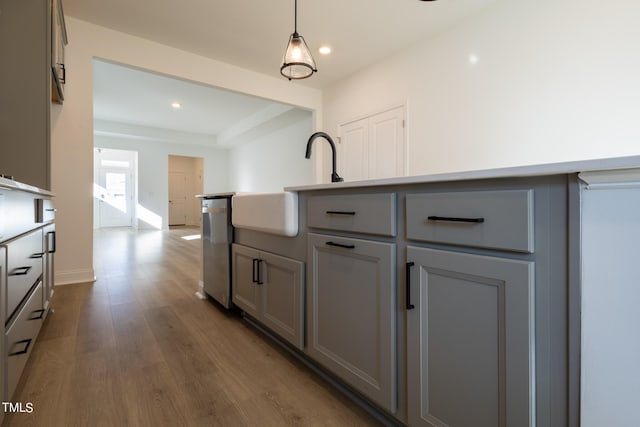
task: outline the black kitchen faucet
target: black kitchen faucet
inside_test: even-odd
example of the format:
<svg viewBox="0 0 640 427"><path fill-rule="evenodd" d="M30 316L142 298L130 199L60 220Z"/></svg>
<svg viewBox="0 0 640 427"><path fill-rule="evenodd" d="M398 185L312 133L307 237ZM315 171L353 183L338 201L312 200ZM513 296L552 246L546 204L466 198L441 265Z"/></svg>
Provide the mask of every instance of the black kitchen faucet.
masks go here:
<svg viewBox="0 0 640 427"><path fill-rule="evenodd" d="M323 132L314 132L310 137L307 143L305 156L308 160L311 156L311 149L313 141L318 137L322 137L327 140L331 147L332 153L332 167L331 182L341 182L345 180L339 176L336 171L336 148L334 143L331 137L327 133Z"/></svg>

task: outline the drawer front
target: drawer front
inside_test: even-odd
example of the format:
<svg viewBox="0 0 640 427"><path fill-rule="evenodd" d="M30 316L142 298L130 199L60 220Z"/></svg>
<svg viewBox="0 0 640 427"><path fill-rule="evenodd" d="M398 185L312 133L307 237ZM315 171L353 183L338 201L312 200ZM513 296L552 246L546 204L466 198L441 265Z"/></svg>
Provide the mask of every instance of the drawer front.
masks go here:
<svg viewBox="0 0 640 427"><path fill-rule="evenodd" d="M52 199L36 199L36 222L41 223L50 222L55 220L55 214L56 210L53 203Z"/></svg>
<svg viewBox="0 0 640 427"><path fill-rule="evenodd" d="M9 243L7 251L7 304L6 319L9 319L31 288L41 275L43 270L43 239L42 230L39 229Z"/></svg>
<svg viewBox="0 0 640 427"><path fill-rule="evenodd" d="M407 223L407 238L413 240L453 244L467 246L534 253L533 189L527 190L514 190L407 194L406 199Z"/></svg>
<svg viewBox="0 0 640 427"><path fill-rule="evenodd" d="M307 205L308 227L389 236L396 236L396 193L382 193L377 194L340 195L336 196L310 196Z"/></svg>
<svg viewBox="0 0 640 427"><path fill-rule="evenodd" d="M7 365L7 372L8 400L12 396L32 349L42 325L44 312L42 308L42 283L39 283L20 312L18 314L13 324L6 333Z"/></svg>

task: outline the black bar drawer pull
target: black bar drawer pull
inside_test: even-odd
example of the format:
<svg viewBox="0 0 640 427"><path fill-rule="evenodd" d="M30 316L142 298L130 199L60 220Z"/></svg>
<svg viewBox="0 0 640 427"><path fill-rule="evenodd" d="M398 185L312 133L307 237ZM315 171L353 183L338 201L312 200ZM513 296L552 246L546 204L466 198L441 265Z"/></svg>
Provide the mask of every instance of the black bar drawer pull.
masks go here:
<svg viewBox="0 0 640 427"><path fill-rule="evenodd" d="M337 211L329 210L325 212L328 215L345 215L352 216L356 214L356 212L354 211Z"/></svg>
<svg viewBox="0 0 640 427"><path fill-rule="evenodd" d="M470 218L450 217L432 216L428 216L427 220L432 221L446 221L453 222L476 223L482 223L484 222L484 218L480 217L481 218Z"/></svg>
<svg viewBox="0 0 640 427"><path fill-rule="evenodd" d="M14 269L10 275L14 276L27 275L30 270L31 270L32 266L26 266L24 267L19 267Z"/></svg>
<svg viewBox="0 0 640 427"><path fill-rule="evenodd" d="M25 354L27 353L30 346L32 342L32 339L26 339L24 340L18 341L14 343L13 344L11 348L13 350L16 346L23 345L24 345L24 349L17 351L12 351L8 354L9 358L11 356L15 356Z"/></svg>
<svg viewBox="0 0 640 427"><path fill-rule="evenodd" d="M32 311L31 316L28 320L39 320L43 318L44 317L45 309L40 309Z"/></svg>
<svg viewBox="0 0 640 427"><path fill-rule="evenodd" d="M38 252L40 253L35 253L30 256L31 259L38 259L43 257L45 253L43 252Z"/></svg>
<svg viewBox="0 0 640 427"><path fill-rule="evenodd" d="M405 272L406 276L405 278L406 288L406 294L405 292L406 300L406 308L407 310L411 310L415 308L415 307L411 302L411 297L410 290L411 286L410 281L411 267L415 266L414 262L407 262L406 264L406 268Z"/></svg>
<svg viewBox="0 0 640 427"><path fill-rule="evenodd" d="M342 244L329 241L330 242L326 242L326 245L343 248L350 249L354 249L355 247L355 245L346 244Z"/></svg>

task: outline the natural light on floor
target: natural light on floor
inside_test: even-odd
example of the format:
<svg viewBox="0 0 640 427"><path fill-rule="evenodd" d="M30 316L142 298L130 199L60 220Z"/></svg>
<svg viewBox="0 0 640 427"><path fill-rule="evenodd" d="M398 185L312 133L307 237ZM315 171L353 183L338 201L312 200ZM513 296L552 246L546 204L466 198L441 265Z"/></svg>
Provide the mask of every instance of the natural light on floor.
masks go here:
<svg viewBox="0 0 640 427"><path fill-rule="evenodd" d="M181 238L185 240L196 240L201 238L201 235L199 234L196 234L192 235L182 236Z"/></svg>

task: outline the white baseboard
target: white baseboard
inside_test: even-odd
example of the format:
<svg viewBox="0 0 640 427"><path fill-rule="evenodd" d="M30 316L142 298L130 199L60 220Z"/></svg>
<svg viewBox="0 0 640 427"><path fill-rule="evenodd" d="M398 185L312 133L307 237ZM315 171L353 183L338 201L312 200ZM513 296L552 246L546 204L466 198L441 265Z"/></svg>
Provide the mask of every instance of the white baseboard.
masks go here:
<svg viewBox="0 0 640 427"><path fill-rule="evenodd" d="M93 269L86 270L76 270L60 271L55 273L55 277L54 282L56 286L61 285L94 282L96 279L95 274Z"/></svg>

